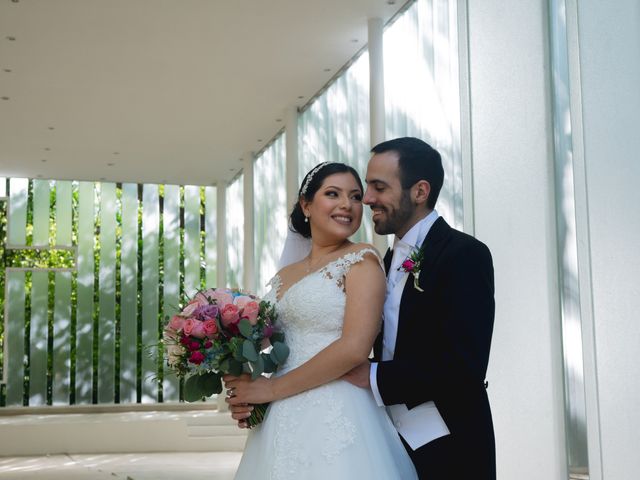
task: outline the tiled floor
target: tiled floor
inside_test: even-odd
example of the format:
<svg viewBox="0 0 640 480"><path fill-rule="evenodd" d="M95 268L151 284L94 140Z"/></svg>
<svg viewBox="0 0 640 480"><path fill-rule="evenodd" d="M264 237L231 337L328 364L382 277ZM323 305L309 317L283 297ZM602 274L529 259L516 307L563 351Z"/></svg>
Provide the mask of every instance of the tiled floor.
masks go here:
<svg viewBox="0 0 640 480"><path fill-rule="evenodd" d="M203 452L183 453L102 454L87 454L61 455L38 457L0 457L0 480L24 480L28 479L41 480L160 480L223 480L232 479L241 457L241 452Z"/></svg>

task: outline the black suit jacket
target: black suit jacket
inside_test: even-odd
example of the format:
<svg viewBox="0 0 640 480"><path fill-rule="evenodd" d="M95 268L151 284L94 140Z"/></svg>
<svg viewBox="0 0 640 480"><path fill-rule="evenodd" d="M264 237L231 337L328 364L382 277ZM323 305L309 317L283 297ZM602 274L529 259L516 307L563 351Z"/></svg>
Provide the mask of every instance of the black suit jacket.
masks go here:
<svg viewBox="0 0 640 480"><path fill-rule="evenodd" d="M495 478L495 446L491 414L485 386L485 376L488 362L494 319L494 281L492 259L488 247L474 238L452 228L440 217L430 229L423 244L424 256L419 277L419 285L425 292L420 292L414 286L413 275L409 275L402 294L399 314L397 337L393 361L380 361L382 334L377 339L374 350L374 360L379 361L377 372L377 385L385 405L404 403L411 408L428 401L433 401L451 432L449 436L438 439L410 453L420 473L420 460L426 462L424 478L456 478L466 476L476 479ZM388 252L384 262L388 271L392 256Z"/></svg>

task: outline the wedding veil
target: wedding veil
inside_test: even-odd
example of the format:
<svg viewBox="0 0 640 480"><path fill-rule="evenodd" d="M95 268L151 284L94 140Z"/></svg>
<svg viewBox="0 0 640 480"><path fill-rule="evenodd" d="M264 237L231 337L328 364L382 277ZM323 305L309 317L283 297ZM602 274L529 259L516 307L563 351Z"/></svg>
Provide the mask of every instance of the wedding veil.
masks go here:
<svg viewBox="0 0 640 480"><path fill-rule="evenodd" d="M311 238L306 238L293 229L293 228L289 223L287 235L278 265L279 270L291 264L298 262L307 256L311 250Z"/></svg>

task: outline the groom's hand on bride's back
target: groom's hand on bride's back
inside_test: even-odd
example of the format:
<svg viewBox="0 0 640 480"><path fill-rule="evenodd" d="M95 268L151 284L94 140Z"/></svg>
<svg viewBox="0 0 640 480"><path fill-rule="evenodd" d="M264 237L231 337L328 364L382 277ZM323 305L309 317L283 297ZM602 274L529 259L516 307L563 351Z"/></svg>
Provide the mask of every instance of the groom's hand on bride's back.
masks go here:
<svg viewBox="0 0 640 480"><path fill-rule="evenodd" d="M341 378L356 386L363 388L370 389L370 362L366 361L355 367L351 370L342 376Z"/></svg>

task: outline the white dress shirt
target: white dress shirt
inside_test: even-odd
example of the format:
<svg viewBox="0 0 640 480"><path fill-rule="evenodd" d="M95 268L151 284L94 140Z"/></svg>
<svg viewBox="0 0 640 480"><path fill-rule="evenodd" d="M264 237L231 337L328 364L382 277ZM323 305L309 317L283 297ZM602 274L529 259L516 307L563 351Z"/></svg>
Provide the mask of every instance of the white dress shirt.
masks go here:
<svg viewBox="0 0 640 480"><path fill-rule="evenodd" d="M430 214L418 222L400 239L396 237L394 241L393 255L390 268L387 277L387 286L385 302L383 308L384 324L382 354L382 361L393 359L397 335L399 311L402 294L406 282L410 274L400 268L405 259L414 251L419 250L431 227L440 216L434 209ZM387 407L388 412L397 430L413 450L435 439L450 433L434 402L428 401L410 410L403 403ZM371 388L378 405L384 406L377 384L377 363L371 363L370 378Z"/></svg>

